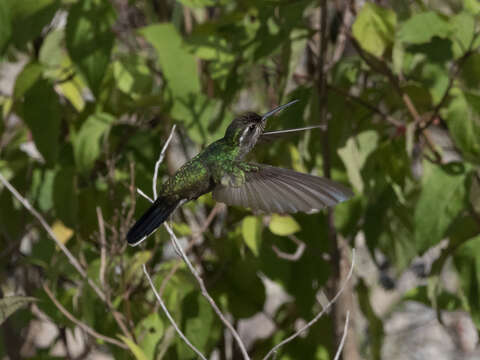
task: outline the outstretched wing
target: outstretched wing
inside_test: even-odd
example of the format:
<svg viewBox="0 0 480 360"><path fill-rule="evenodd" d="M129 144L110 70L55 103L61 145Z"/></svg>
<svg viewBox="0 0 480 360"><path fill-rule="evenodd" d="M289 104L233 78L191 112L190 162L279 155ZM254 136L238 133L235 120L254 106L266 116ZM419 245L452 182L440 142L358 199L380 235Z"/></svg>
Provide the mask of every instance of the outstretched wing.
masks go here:
<svg viewBox="0 0 480 360"><path fill-rule="evenodd" d="M249 170L245 171L245 181L240 186L217 185L213 191L214 200L231 205L235 205L271 213L279 213L314 212L346 200L354 195L351 190L337 183L327 179L286 169L263 165L255 164Z"/></svg>
<svg viewBox="0 0 480 360"><path fill-rule="evenodd" d="M323 129L325 127L322 125L311 125L313 126L308 126L306 127L275 131L265 132L260 136L257 142L259 144L269 143L276 140L292 135L297 135L302 132L307 130L316 129L318 128Z"/></svg>

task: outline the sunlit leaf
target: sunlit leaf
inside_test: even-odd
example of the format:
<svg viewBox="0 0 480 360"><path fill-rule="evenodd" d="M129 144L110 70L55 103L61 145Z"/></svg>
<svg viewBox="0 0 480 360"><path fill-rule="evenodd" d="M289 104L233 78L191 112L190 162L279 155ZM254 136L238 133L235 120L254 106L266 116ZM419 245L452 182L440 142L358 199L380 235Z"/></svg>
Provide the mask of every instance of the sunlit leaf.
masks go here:
<svg viewBox="0 0 480 360"><path fill-rule="evenodd" d="M424 12L414 15L406 21L400 25L400 28L397 34L398 41L399 40L406 43L415 44L420 44L428 42L435 36L442 38L446 37L450 34L451 30L450 24L435 12L430 11L428 12Z"/></svg>
<svg viewBox="0 0 480 360"><path fill-rule="evenodd" d="M262 227L262 222L260 218L253 216L248 216L243 219L242 224L242 232L243 238L246 244L250 249L255 256L258 256L262 238L261 239Z"/></svg>
<svg viewBox="0 0 480 360"><path fill-rule="evenodd" d="M466 208L466 192L465 185L466 175L462 170L448 169L437 166L424 161L424 175L422 181L422 191L416 207L414 216L415 226L415 244L418 251L423 252L440 241L448 228L462 209Z"/></svg>
<svg viewBox="0 0 480 360"><path fill-rule="evenodd" d="M146 317L137 325L136 330L136 334L138 339L140 339L139 344L145 355L149 359L154 359L157 347L164 334L164 325L158 313L152 313Z"/></svg>
<svg viewBox="0 0 480 360"><path fill-rule="evenodd" d="M273 214L271 220L269 224L269 228L272 233L276 235L283 236L291 235L301 230L300 226L294 218L288 215L283 215Z"/></svg>
<svg viewBox="0 0 480 360"><path fill-rule="evenodd" d="M167 81L170 88L175 96L184 98L186 102L189 96L200 92L200 85L195 58L187 52L180 35L172 24L158 24L151 25L140 30L140 32L148 42L152 44L156 52L160 67Z"/></svg>
<svg viewBox="0 0 480 360"><path fill-rule="evenodd" d="M396 14L390 10L379 6L371 2L366 2L360 11L352 27L353 35L363 49L376 56L380 57L388 46L393 43L395 26L396 26Z"/></svg>
<svg viewBox="0 0 480 360"><path fill-rule="evenodd" d="M20 296L8 296L0 299L0 325L12 314L19 309L24 306L31 302L38 300L32 297Z"/></svg>
<svg viewBox="0 0 480 360"><path fill-rule="evenodd" d="M104 113L99 113L90 116L85 122L73 141L75 160L80 169L85 170L89 170L93 165L100 154L101 144L101 140L103 137L109 130L115 119L111 115Z"/></svg>
<svg viewBox="0 0 480 360"><path fill-rule="evenodd" d="M62 222L57 220L53 223L51 227L53 232L58 240L64 244L72 237L74 233L73 230L65 226Z"/></svg>
<svg viewBox="0 0 480 360"><path fill-rule="evenodd" d="M126 344L133 354L137 360L149 360L145 353L140 346L137 345L134 341L127 337L122 335L118 335L119 338Z"/></svg>

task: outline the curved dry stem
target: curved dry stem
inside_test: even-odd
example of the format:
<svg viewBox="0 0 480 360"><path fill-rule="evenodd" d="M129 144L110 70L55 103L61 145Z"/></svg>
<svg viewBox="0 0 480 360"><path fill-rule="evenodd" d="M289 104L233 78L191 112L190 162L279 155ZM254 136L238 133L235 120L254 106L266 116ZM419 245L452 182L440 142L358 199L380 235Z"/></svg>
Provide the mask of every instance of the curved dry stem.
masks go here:
<svg viewBox="0 0 480 360"><path fill-rule="evenodd" d="M148 272L146 268L145 264L143 264L143 270L156 297L162 309L172 325L182 340L203 360L207 360L205 356L193 345L183 333L180 329L171 315L162 299L158 293Z"/></svg>
<svg viewBox="0 0 480 360"><path fill-rule="evenodd" d="M290 342L300 335L318 321L330 308L334 304L345 289L346 286L350 280L352 276L354 268L355 262L355 249L352 249L352 260L350 269L345 281L337 293L319 313L303 327L289 337L285 339L281 342L272 348L262 360L266 360L276 353L280 347Z"/></svg>

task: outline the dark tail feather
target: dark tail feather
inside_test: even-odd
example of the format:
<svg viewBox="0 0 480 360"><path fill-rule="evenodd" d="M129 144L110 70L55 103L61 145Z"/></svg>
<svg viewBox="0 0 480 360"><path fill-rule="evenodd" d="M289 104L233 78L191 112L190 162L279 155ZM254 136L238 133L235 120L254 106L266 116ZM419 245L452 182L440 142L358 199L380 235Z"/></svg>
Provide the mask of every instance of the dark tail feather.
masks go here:
<svg viewBox="0 0 480 360"><path fill-rule="evenodd" d="M145 213L141 217L128 232L127 237L128 245L135 246L142 242L145 238L158 228L168 217L175 209L179 202L169 200L166 198L159 197Z"/></svg>

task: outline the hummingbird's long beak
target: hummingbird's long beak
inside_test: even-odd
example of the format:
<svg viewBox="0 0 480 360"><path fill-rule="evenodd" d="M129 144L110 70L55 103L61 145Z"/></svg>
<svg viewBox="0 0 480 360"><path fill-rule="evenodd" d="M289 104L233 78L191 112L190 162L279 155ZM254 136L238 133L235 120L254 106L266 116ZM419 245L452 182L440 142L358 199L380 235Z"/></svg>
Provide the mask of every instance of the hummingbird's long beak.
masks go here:
<svg viewBox="0 0 480 360"><path fill-rule="evenodd" d="M262 116L262 121L264 121L269 117L286 108L300 100L296 99L294 100L289 102L289 103L279 106L276 108L268 112Z"/></svg>

